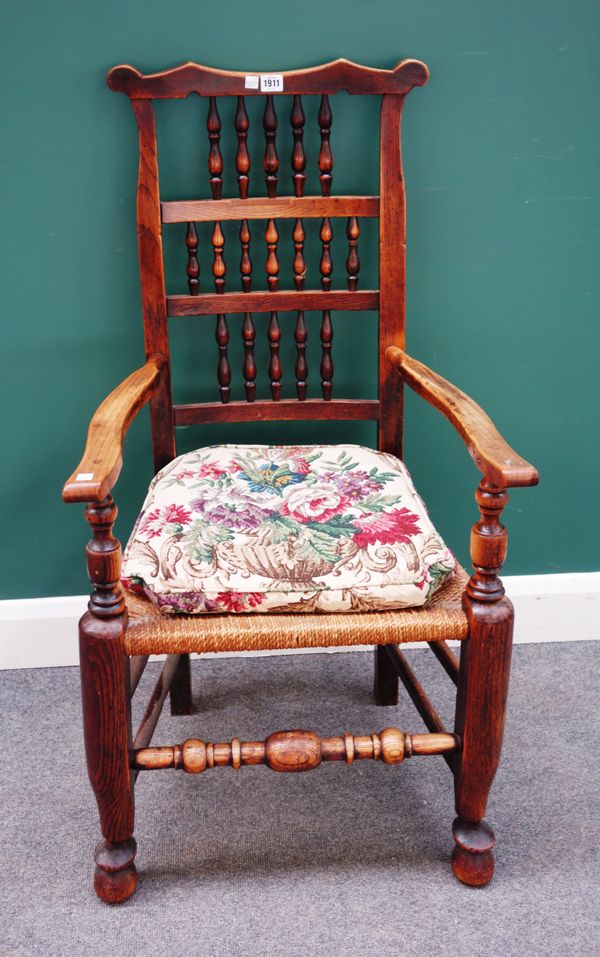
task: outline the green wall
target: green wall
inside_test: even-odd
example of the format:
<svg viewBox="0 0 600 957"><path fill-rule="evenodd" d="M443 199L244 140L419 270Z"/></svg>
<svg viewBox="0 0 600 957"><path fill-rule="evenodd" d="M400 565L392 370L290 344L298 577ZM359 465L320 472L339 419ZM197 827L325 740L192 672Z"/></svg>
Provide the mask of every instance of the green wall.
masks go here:
<svg viewBox="0 0 600 957"><path fill-rule="evenodd" d="M25 1L4 7L2 39L2 207L3 327L1 361L4 460L2 470L3 598L69 594L86 591L82 549L87 537L81 509L60 503L61 484L78 461L89 416L103 395L143 360L134 218L136 139L129 101L109 92L103 81L107 67L124 61L150 72L190 59L225 68L274 71L312 65L341 56L385 68L404 55L424 58L432 71L429 85L410 94L405 113L404 136L409 207L408 349L484 403L511 444L540 468L543 484L536 490L514 490L506 515L511 545L506 572L516 574L598 569L596 495L590 478L599 472L598 432L599 282L598 118L600 5L589 0L512 0L334 1L322 3L225 2L217 5L188 0L114 0L42 3ZM418 399L409 400L406 459L444 536L465 562L477 472L449 426ZM151 470L146 410L127 438L125 468L115 494L121 509L119 532L125 538ZM345 341L338 321L336 378L356 396L373 389L373 356L363 344L373 325L354 316ZM348 160L345 182L360 191L372 182L367 156L376 117L364 114L366 137L333 132L336 157ZM204 394L194 351L204 352L205 333L192 323L177 333L181 395ZM193 161L206 134L200 126L181 136L168 167L173 178L185 156ZM307 439L318 434L315 425L282 431L247 427L241 439ZM372 441L371 426L328 425L320 434L328 441ZM204 429L184 434L183 447L222 440L223 433ZM181 107L171 131L200 108L196 99ZM360 248L369 271L366 236Z"/></svg>

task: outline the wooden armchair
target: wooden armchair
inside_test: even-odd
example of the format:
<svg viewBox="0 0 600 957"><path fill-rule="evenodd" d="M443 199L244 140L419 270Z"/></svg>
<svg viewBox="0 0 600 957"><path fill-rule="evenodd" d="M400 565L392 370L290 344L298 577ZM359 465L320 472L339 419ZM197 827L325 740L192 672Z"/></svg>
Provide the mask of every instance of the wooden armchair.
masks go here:
<svg viewBox="0 0 600 957"><path fill-rule="evenodd" d="M95 850L95 891L105 902L122 902L135 891L134 784L140 771L174 768L195 774L215 767L265 764L275 771L307 771L326 761L380 760L394 765L413 755L443 755L454 776L456 801L452 869L462 883L481 886L492 878L494 834L483 818L501 752L514 613L498 576L506 553L506 532L500 522L509 487L536 485L537 471L509 448L476 402L405 353L405 204L400 145L401 110L407 92L428 80L426 66L407 59L391 70L369 69L341 59L324 66L272 76L224 72L189 63L159 74L143 75L128 65L116 67L107 75L110 88L130 96L139 131L140 157L137 208L146 362L107 397L93 416L82 461L63 488L64 501L85 503L92 536L86 551L92 595L79 627L85 744L90 779L97 801L103 838ZM364 611L357 601L344 611L265 613L249 608L241 613L167 614L149 596L121 586L121 546L111 532L118 511L110 495L121 470L123 437L142 405L150 403L155 470L161 470L175 459L177 425L275 420L372 420L378 424L378 450L401 469L404 382L443 413L461 435L483 478L475 495L480 514L471 535L472 577L458 569L424 605ZM375 645L375 697L380 705L395 705L401 679L430 733L407 734L391 726L380 732L322 737L306 730L275 731L264 741L209 743L198 740L151 747L151 737L168 693L173 714L191 714L190 654L216 651L365 644ZM154 100L184 98L193 93L207 99L211 199L165 201L160 198ZM339 91L381 97L379 196L332 196L331 95ZM172 403L168 318L216 315L218 401L179 405ZM379 310L379 387L376 399L333 398L332 311ZM453 732L447 731L398 646L411 640L427 640L458 691ZM166 295L161 232L174 223L186 223L188 294ZM264 96L266 196L259 196L258 176L251 183L246 97ZM304 96L319 95L319 195L305 195ZM218 98L237 97L234 126L237 139L235 162L238 198L222 198L224 166ZM358 290L360 217L379 219L379 289ZM150 654L168 655L139 730L131 735L130 702ZM294 195L278 195L277 112L290 107L294 141L290 179ZM295 398L283 398L279 313L295 312ZM270 399L256 398L255 314L270 313L268 328ZM306 349L310 311L320 311L321 397L308 397ZM346 289L332 288L331 219L345 219L348 245ZM222 222L240 221L241 290L228 289ZM320 219L320 288L305 288L305 220ZM279 289L278 222L293 219L293 290ZM212 222L214 292L200 290L197 223ZM266 290L253 292L250 254L263 244L249 228L254 219L266 220ZM244 398L231 398L230 326L240 331L244 346ZM460 663L445 641L461 640ZM181 555L181 527L173 539Z"/></svg>

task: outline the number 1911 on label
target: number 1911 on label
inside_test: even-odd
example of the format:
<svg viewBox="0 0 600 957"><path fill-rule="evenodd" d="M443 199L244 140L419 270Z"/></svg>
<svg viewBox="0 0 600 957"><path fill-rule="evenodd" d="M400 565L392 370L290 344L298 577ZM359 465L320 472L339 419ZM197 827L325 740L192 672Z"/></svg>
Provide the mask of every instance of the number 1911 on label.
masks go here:
<svg viewBox="0 0 600 957"><path fill-rule="evenodd" d="M283 75L260 75L260 87L261 91L273 93L274 92L283 92L284 86Z"/></svg>

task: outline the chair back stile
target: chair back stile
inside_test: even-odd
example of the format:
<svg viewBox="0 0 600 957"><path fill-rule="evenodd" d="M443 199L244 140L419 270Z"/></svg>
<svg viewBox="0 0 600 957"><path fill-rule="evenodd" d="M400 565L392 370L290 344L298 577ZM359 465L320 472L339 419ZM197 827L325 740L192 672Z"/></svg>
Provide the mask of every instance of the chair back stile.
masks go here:
<svg viewBox="0 0 600 957"><path fill-rule="evenodd" d="M429 73L420 61L402 60L393 70L376 70L340 60L319 67L280 74L271 93L264 76L216 70L191 63L158 74L143 75L130 66L115 67L107 76L110 88L130 96L138 128L140 151L137 202L138 237L146 356L160 355L164 362L158 387L150 404L155 469L160 469L176 456L175 429L177 425L258 420L376 420L379 449L402 456L402 397L398 379L384 355L390 344L404 346L405 306L405 203L401 159L400 128L403 99L415 85L424 85ZM192 94L206 98L211 199L161 202L154 99L180 99ZM329 96L340 91L381 96L380 133L380 196L332 196L334 159L330 141L333 118ZM176 405L172 404L168 317L215 315L216 321L218 401ZM379 387L376 399L333 398L332 311L379 310ZM257 95L266 98L263 118L266 197L248 197L250 160L247 144L249 122L244 98ZM162 243L162 225L186 222L187 294L166 295ZM360 217L379 218L379 289L358 290ZM234 131L236 138L235 167L239 198L222 199L224 161L221 149L222 126L218 101L218 97L236 97ZM318 118L320 141L318 160L320 195L306 196L305 115L301 96L320 96ZM277 132L280 121L280 94L293 96L290 120L293 138L291 173L293 195L281 195ZM295 312L295 398L281 398L282 381L280 312ZM320 398L307 398L307 310L320 312ZM267 332L270 399L256 400L255 313L270 314ZM242 314L244 400L231 401L230 328L229 315ZM348 244L346 289L332 288L332 218L345 218ZM241 291L228 291L222 222L239 221ZM320 219L320 288L305 289L305 219ZM266 291L252 291L251 222L265 219ZM278 219L293 219L293 290L279 290L280 267ZM201 292L197 223L212 222L212 272L214 292Z"/></svg>

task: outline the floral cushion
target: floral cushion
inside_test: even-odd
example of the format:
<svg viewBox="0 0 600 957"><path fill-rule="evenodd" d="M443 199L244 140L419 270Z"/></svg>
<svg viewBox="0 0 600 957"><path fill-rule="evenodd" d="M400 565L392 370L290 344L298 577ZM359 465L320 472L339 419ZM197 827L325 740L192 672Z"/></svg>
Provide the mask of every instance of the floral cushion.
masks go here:
<svg viewBox="0 0 600 957"><path fill-rule="evenodd" d="M358 446L260 446L228 445L207 447L178 457L155 476L124 554L123 583L127 589L143 592L166 613L281 612L344 612L422 606L454 571L457 562L434 528L405 466L394 456Z"/></svg>

